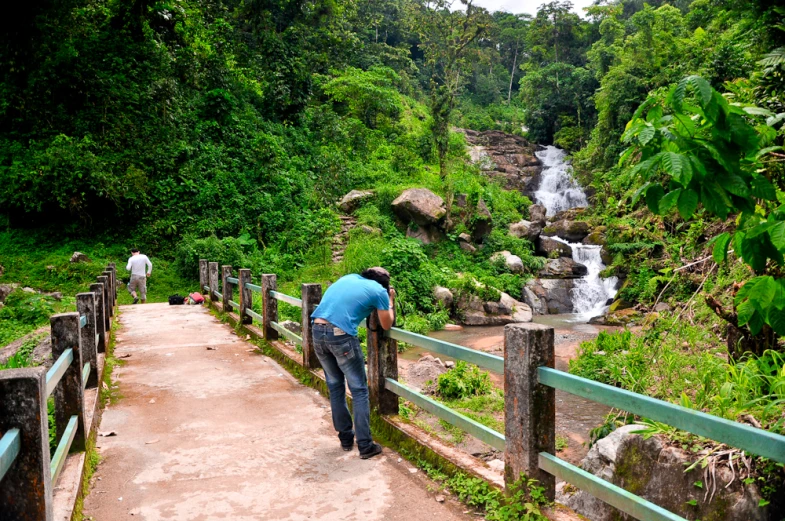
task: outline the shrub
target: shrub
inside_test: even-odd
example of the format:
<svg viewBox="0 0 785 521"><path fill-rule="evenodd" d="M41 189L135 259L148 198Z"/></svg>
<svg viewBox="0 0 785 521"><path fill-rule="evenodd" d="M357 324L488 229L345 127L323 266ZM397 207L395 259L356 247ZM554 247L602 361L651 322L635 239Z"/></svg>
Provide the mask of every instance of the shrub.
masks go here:
<svg viewBox="0 0 785 521"><path fill-rule="evenodd" d="M446 399L460 399L475 396L485 395L491 392L492 388L489 375L486 371L481 371L477 366L468 364L464 361L457 361L455 367L444 373L439 376L437 382L437 391L440 396Z"/></svg>

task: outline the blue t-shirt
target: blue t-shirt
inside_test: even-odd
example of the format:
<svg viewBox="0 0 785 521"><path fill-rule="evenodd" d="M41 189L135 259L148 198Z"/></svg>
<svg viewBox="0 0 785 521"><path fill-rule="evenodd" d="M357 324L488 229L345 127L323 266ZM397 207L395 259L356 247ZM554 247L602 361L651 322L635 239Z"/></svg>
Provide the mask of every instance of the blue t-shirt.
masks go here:
<svg viewBox="0 0 785 521"><path fill-rule="evenodd" d="M368 317L375 310L387 310L389 306L389 294L378 282L366 279L357 274L350 274L339 279L327 289L320 303L311 316L312 319L319 318L326 320L343 331L353 336L357 336L357 328L361 321Z"/></svg>

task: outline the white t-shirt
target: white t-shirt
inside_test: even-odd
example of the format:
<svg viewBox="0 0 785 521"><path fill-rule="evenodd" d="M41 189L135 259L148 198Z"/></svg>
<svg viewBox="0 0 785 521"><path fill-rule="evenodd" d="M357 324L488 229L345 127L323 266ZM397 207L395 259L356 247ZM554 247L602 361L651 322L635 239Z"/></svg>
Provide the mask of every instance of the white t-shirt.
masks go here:
<svg viewBox="0 0 785 521"><path fill-rule="evenodd" d="M152 268L152 263L146 255L142 254L138 254L136 255L132 255L129 259L125 270L131 271L131 276L145 276L145 266L149 267L148 268L147 272L151 274Z"/></svg>

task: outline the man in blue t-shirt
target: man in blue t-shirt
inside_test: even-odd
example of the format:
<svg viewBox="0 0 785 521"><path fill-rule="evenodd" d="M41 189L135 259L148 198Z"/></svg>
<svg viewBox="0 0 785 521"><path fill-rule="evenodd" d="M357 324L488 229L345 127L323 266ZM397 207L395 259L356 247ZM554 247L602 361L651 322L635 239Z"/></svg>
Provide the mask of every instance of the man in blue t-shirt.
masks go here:
<svg viewBox="0 0 785 521"><path fill-rule="evenodd" d="M361 275L353 274L342 277L328 288L316 310L312 313L314 350L324 370L329 391L333 423L339 437L342 449L346 451L352 451L356 431L357 443L361 459L368 459L382 452L381 446L373 441L370 432L370 412L367 381L363 354L357 334L357 326L374 311L378 311L379 320L384 329L390 329L394 322L394 304L395 290L390 287L390 275L384 268L374 267L363 271ZM345 387L347 383L352 394L354 415L354 430L345 399Z"/></svg>

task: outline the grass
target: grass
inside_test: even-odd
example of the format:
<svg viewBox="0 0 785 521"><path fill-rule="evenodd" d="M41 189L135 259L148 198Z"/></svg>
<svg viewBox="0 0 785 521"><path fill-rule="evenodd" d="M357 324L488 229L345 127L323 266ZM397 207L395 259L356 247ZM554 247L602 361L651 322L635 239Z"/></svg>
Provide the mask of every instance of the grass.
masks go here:
<svg viewBox="0 0 785 521"><path fill-rule="evenodd" d="M113 262L118 266L118 279L127 282L129 277L125 269L125 264L130 254L122 244L107 246L97 241L66 240L49 238L42 233L27 233L23 231L0 231L0 257L3 269L0 278L0 284L19 283L19 288L28 287L43 293L60 292L64 296L61 302L39 294L25 294L18 289L9 296L0 314L0 346L8 344L41 326L48 324L50 314L75 310L75 294L85 292L108 263ZM191 291L197 290L199 282L183 279L174 268L173 262L152 256L153 273L148 282L148 302L165 302L171 294L187 295ZM118 304L131 304L132 298L123 285L118 288ZM70 259L75 250L85 253L92 261L83 263L71 263Z"/></svg>

